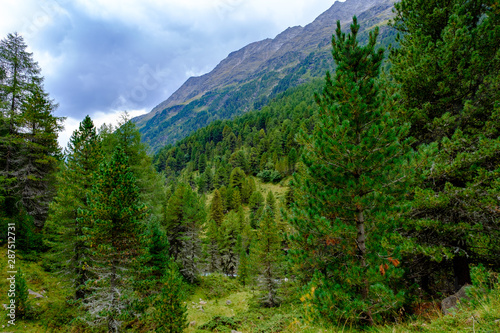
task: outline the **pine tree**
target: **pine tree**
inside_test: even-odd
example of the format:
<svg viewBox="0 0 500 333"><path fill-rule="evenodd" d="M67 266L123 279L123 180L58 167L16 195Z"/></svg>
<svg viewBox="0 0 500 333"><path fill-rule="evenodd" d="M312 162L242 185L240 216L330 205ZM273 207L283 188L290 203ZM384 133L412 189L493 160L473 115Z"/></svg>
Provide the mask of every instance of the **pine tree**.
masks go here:
<svg viewBox="0 0 500 333"><path fill-rule="evenodd" d="M87 208L78 210L78 223L92 226L91 243L93 264L90 268L96 276L94 284L90 283L93 293L85 296L84 302L88 307L89 314L98 322L106 320L109 333L119 331L121 325L120 318L122 311L127 305L123 296L129 286L127 282L132 274L130 268L134 260L140 253L139 241L140 227L140 222L144 217L146 208L139 200L139 191L127 157L122 147L118 146L115 150L109 162L101 164L99 170L95 175L95 181L88 199Z"/></svg>
<svg viewBox="0 0 500 333"><path fill-rule="evenodd" d="M298 155L296 149L292 147L289 152L288 155L288 166L291 173L295 172L295 166L298 160Z"/></svg>
<svg viewBox="0 0 500 333"><path fill-rule="evenodd" d="M50 213L44 228L44 232L47 244L51 249L51 261L59 263L67 262L70 264L62 270L65 274L69 274L74 280L76 299L84 296L85 285L90 273L87 267L90 263L89 251L90 251L88 239L91 225L79 223L77 219L77 210L87 208L87 196L91 190L94 174L98 169L102 159L100 141L93 123L90 117L86 116L80 124L78 129L74 131L69 141L66 153L65 165L61 169L58 176L58 191L50 207Z"/></svg>
<svg viewBox="0 0 500 333"><path fill-rule="evenodd" d="M274 218L277 214L277 207L276 200L272 191L270 190L267 195L266 198L266 204L269 208Z"/></svg>
<svg viewBox="0 0 500 333"><path fill-rule="evenodd" d="M217 226L221 226L224 218L223 207L222 199L219 191L215 189L211 204L210 211L210 218L215 222Z"/></svg>
<svg viewBox="0 0 500 333"><path fill-rule="evenodd" d="M188 325L187 318L187 307L182 301L187 297L185 297L182 286L182 279L177 269L172 262L168 267L162 281L163 287L155 302L155 306L154 321L156 325L155 332L178 333L182 333Z"/></svg>
<svg viewBox="0 0 500 333"><path fill-rule="evenodd" d="M238 224L238 217L235 211L231 211L231 212L227 214L220 229L219 249L220 253L221 261L221 266L223 273L229 276L233 277L237 274L238 261L237 240L239 228Z"/></svg>
<svg viewBox="0 0 500 333"><path fill-rule="evenodd" d="M162 219L162 206L166 200L164 187L165 181L164 177L158 173L154 169L151 158L147 153L148 147L141 140L141 135L135 123L130 120L129 115L125 112L122 116L118 128L113 132L103 136L103 146L109 157L115 146L121 145L126 155L129 159L131 170L136 178L140 193L140 200L147 206L149 213L153 215L158 219Z"/></svg>
<svg viewBox="0 0 500 333"><path fill-rule="evenodd" d="M337 21L336 33L332 38L332 54L337 66L334 79L327 71L324 92L315 98L320 108L313 134L309 136L301 134L304 151L302 158L306 168L301 175L296 174L294 182L296 200L290 222L296 231L291 237L294 262L312 291L311 303L316 314L334 322L339 319L373 324L375 313L383 313L398 304L399 297L390 289L390 279L393 273L381 275L380 267L384 268L395 247L388 238L394 231L394 224L388 214L398 194L398 186L404 189L405 169L404 155L408 152L407 142L402 142L401 138L407 134L408 126L397 121L391 111L390 97L385 94L377 79L383 58L383 49L375 50L378 28L371 32L367 46L359 46L357 39L359 25L355 16L351 25L351 33L346 37Z"/></svg>
<svg viewBox="0 0 500 333"><path fill-rule="evenodd" d="M237 167L232 170L230 176L229 185L232 189L233 188L239 187L237 188L242 189L246 177L245 172L239 167Z"/></svg>
<svg viewBox="0 0 500 333"><path fill-rule="evenodd" d="M144 239L146 243L147 253L147 259L143 264L149 268L147 272L154 277L154 280L160 280L165 273L168 264L170 260L169 253L169 245L166 232L162 229L160 224L157 220L153 220L148 223L146 232L144 235Z"/></svg>
<svg viewBox="0 0 500 333"><path fill-rule="evenodd" d="M283 260L281 250L281 241L276 223L274 219L274 215L270 207L266 207L261 220L257 238L252 253L254 257L254 261L257 265L259 273L259 282L262 291L261 302L265 307L273 307L279 304L279 300L277 296L277 279L281 277L281 265Z"/></svg>
<svg viewBox="0 0 500 333"><path fill-rule="evenodd" d="M202 174L204 173L207 166L207 158L205 154L201 154L199 159L198 166L199 173Z"/></svg>
<svg viewBox="0 0 500 333"><path fill-rule="evenodd" d="M255 229L256 229L262 213L264 204L264 198L262 194L258 191L254 191L251 196L249 200L250 214L250 224L254 230Z"/></svg>
<svg viewBox="0 0 500 333"><path fill-rule="evenodd" d="M207 240L206 251L208 255L208 271L212 273L219 272L221 264L220 256L219 245L218 239L219 241L220 226L211 217L207 223L207 231L206 229Z"/></svg>
<svg viewBox="0 0 500 333"><path fill-rule="evenodd" d="M392 74L400 86L402 113L412 124L411 134L418 140L420 154L424 155L437 144L426 168L422 168L420 175L421 180L415 190L410 221L406 225L406 236L414 239L421 246L408 249L408 259L424 256L425 262L417 267L414 275L423 277L417 281L426 291L435 293L441 291L434 288L436 282L453 267L453 284L456 291L465 284L471 283L470 263L500 264L498 256L500 237L498 230L499 212L492 207L498 207L500 167L498 153L500 145L499 135L500 61L498 57L500 33L499 14L494 1L487 0L467 1L402 1L395 5L396 15L393 26L403 34L399 38L400 48L391 51Z"/></svg>
<svg viewBox="0 0 500 333"><path fill-rule="evenodd" d="M24 273L20 267L15 275L15 295L14 300L15 298L15 311L16 317L20 318L24 318L27 314L30 309L31 305L29 301L29 292Z"/></svg>
<svg viewBox="0 0 500 333"><path fill-rule="evenodd" d="M58 160L59 148L57 142L57 132L62 129L61 123L63 118L56 117L52 114L57 106L43 90L43 79L40 75L40 69L38 65L33 59L33 55L26 51L27 47L22 37L17 34L10 34L0 42L0 66L3 78L0 82L0 102L2 117L3 128L0 137L0 177L7 206L21 206L28 214L34 218L34 222L37 227L42 227L47 216L49 202L54 194L54 177Z"/></svg>
<svg viewBox="0 0 500 333"><path fill-rule="evenodd" d="M198 273L198 264L201 251L201 244L199 238L199 231L203 222L205 221L206 217L205 205L201 199L192 189L189 185L180 183L168 202L166 216L166 227L170 248L170 253L174 260L182 264L181 271L183 275L188 281L193 282L196 280Z"/></svg>

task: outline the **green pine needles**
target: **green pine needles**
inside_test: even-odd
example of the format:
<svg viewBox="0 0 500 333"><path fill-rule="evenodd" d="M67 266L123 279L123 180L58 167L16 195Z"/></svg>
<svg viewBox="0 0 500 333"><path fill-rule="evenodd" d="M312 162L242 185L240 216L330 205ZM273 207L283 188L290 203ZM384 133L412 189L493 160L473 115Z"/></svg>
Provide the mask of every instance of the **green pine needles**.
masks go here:
<svg viewBox="0 0 500 333"><path fill-rule="evenodd" d="M156 324L156 328L155 332L176 333L181 333L188 326L187 317L187 306L183 303L184 297L182 278L175 264L172 261L168 266L162 281L163 286L155 302L155 306L156 310L154 314L154 319Z"/></svg>
<svg viewBox="0 0 500 333"><path fill-rule="evenodd" d="M392 288L394 279L399 276L397 249L391 242L388 235L394 232L395 225L390 210L397 210L396 199L405 187L409 142L401 140L408 133L409 125L398 122L394 115L392 97L386 94L382 83L378 78L384 54L382 49L375 50L378 29L370 33L368 45L358 46L357 36L360 26L354 16L350 34L346 37L337 21L336 35L332 39L332 54L337 66L334 79L328 72L323 93L315 98L320 108L312 135L308 136L302 133L300 140L306 148L302 159L305 168L296 175L293 185L297 200L293 206L293 215L290 221L296 232L291 235L293 260L303 279L308 293L302 300L308 303L313 314L333 322L348 321L369 324L400 304L401 295Z"/></svg>

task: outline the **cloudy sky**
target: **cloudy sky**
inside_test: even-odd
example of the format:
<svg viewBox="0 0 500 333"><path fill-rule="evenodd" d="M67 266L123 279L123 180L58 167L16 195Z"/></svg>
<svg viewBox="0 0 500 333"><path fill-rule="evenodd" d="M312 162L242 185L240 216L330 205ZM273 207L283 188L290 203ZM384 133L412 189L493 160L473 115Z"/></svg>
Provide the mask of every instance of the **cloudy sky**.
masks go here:
<svg viewBox="0 0 500 333"><path fill-rule="evenodd" d="M97 125L107 122L115 124L121 112L127 110L133 116L148 112L155 106L170 96L187 78L207 73L231 52L239 49L251 42L274 37L289 26L306 25L331 6L335 0L0 0L0 35L2 39L12 32L20 33L42 69L46 90L59 105L56 115L67 117L64 132L60 134L59 144L65 146L70 135L86 114L91 115Z"/></svg>

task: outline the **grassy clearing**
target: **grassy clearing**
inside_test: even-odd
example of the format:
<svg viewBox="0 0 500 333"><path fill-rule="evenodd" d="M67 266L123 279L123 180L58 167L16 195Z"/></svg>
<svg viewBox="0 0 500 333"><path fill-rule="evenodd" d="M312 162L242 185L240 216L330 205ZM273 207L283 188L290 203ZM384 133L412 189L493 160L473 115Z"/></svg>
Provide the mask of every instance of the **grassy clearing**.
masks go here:
<svg viewBox="0 0 500 333"><path fill-rule="evenodd" d="M256 185L256 189L260 191L264 196L264 198L265 198L268 192L272 191L275 197L278 202L283 199L284 200L286 193L288 189L288 186L284 186L284 184L288 184L291 177L288 177L284 179L279 183L275 184L271 183L266 183L262 182L259 178L255 177L254 176L254 180Z"/></svg>
<svg viewBox="0 0 500 333"><path fill-rule="evenodd" d="M278 308L268 309L259 307L257 303L257 291L249 287L243 287L236 280L221 276L201 277L201 284L195 288L186 303L188 310L188 321L197 323L187 328L185 333L228 332L234 330L245 333L326 333L343 332L347 333L362 332L399 333L426 332L430 333L453 332L492 332L500 332L500 284L497 276L493 283L477 282L478 287L472 288L469 293L470 300L462 301L452 315L442 315L439 310L433 309L424 314L406 320L397 324L389 324L376 326L363 331L338 323L336 327L327 327L316 320L305 320L301 303L287 303ZM66 298L71 297L70 288L62 283L62 278L47 272L36 262L22 260L22 256L18 254L15 267L23 270L29 289L38 292L44 291L45 298L36 298L30 294L32 319L18 319L15 326L7 327L7 317L3 314L0 319L0 332L83 332L71 328L69 322L77 313L77 309L66 306ZM2 245L0 256L0 301L3 305L8 303L7 293L8 289L6 247ZM204 325L210 329L200 329Z"/></svg>
<svg viewBox="0 0 500 333"><path fill-rule="evenodd" d="M69 288L64 284L60 278L56 278L51 274L46 272L38 263L24 260L22 254L16 253L16 269L21 269L24 274L28 288L35 292L43 294L44 298L37 298L33 295L29 295L29 300L31 308L29 315L30 319L16 319L16 325L11 327L8 323L8 317L5 315L0 316L0 328L6 332L57 332L56 322L61 323L66 321L72 318L63 311L58 310L65 307L66 299L70 294ZM0 249L0 304L7 304L9 301L8 295L9 286L7 268L7 248L4 244Z"/></svg>

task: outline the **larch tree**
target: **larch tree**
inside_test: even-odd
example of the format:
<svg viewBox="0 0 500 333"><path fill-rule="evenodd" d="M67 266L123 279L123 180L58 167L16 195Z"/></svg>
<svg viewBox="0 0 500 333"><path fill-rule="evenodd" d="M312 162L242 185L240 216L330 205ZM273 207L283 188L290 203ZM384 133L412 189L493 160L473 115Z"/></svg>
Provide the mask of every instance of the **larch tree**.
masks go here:
<svg viewBox="0 0 500 333"><path fill-rule="evenodd" d="M381 49L376 50L378 28L370 32L368 44L360 47L357 40L359 28L356 17L352 17L351 32L347 37L341 30L340 21L332 40L332 54L337 66L334 78L327 71L325 86L321 95L315 95L319 110L312 135L301 134L300 142L305 146L302 158L304 170L296 174L293 185L296 200L292 205L293 212L290 221L294 231L291 237L292 257L305 282L309 282L310 294L302 299L310 303L315 314L332 321L339 319L372 325L377 316L394 308L401 298L391 288L391 278L397 276L397 269L386 270L388 262L399 263L393 257L397 255L396 250L389 237L394 231L395 226L390 214L391 208L396 208L396 199L399 193L404 191L408 142L401 139L406 135L409 126L399 122L391 112L394 106L377 79L384 55Z"/></svg>
<svg viewBox="0 0 500 333"><path fill-rule="evenodd" d="M48 206L55 192L55 173L57 168L59 149L57 142L58 133L62 128L61 123L63 118L55 117L53 113L57 106L43 89L43 79L40 75L40 69L38 65L33 59L33 55L26 51L27 47L22 37L18 33L9 35L0 42L0 66L1 70L0 91L1 122L0 137L0 180L4 189L4 195L9 212L14 207L22 207L33 219L36 227L43 227L48 211Z"/></svg>

